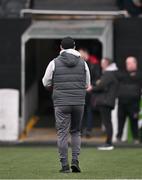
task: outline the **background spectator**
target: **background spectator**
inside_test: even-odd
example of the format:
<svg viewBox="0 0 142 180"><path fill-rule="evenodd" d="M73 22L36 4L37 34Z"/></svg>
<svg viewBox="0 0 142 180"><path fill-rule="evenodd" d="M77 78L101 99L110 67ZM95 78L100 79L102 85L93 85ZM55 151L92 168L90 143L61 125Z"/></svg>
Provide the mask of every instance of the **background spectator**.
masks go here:
<svg viewBox="0 0 142 180"><path fill-rule="evenodd" d="M127 10L130 16L137 16L142 15L142 0L117 0L118 5L121 10Z"/></svg>
<svg viewBox="0 0 142 180"><path fill-rule="evenodd" d="M103 73L100 79L100 80L97 81L95 86L93 89L96 93L93 104L95 105L93 106L98 106L100 110L101 116L102 121L105 127L107 138L105 144L101 147L97 148L100 150L111 150L114 148L112 144L112 127L111 116L111 112L114 107L115 103L116 93L118 85L117 79L115 78L114 73L117 69L115 63L111 63L109 59L108 58L104 58L101 63L101 65Z"/></svg>
<svg viewBox="0 0 142 180"><path fill-rule="evenodd" d="M87 63L90 70L91 78L91 84L95 85L96 81L100 78L101 74L101 69L100 62L99 58L95 55L93 46L91 46L91 47L87 49L88 48L80 48L79 51L82 57ZM94 115L93 110L97 110L95 109L92 110L91 104L91 100L93 93L94 92L88 92L86 95L86 103L84 117L85 115L85 121L86 119L85 123L86 125L82 135L84 135L88 138L92 136L93 122L93 118L94 120L93 115Z"/></svg>
<svg viewBox="0 0 142 180"><path fill-rule="evenodd" d="M134 138L134 143L137 144L139 143L138 138L138 119L140 104L141 91L142 73L138 71L138 67L137 60L135 57L128 57L126 60L126 72L118 72L117 77L119 80L119 88L118 97L119 101L118 106L118 132L117 136L118 142L122 140L121 139L125 122L127 117L129 117L130 121L131 128L132 132L133 140Z"/></svg>

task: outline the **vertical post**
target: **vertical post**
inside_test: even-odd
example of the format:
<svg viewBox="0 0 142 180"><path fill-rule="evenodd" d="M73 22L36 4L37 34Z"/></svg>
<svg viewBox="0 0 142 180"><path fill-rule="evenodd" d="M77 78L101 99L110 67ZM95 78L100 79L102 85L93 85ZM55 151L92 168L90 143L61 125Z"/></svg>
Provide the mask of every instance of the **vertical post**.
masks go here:
<svg viewBox="0 0 142 180"><path fill-rule="evenodd" d="M25 50L26 42L24 36L24 34L21 39L21 112L20 127L19 125L20 129L20 133L24 130L25 124Z"/></svg>
<svg viewBox="0 0 142 180"><path fill-rule="evenodd" d="M108 21L106 21L106 23L103 35L102 34L103 49L103 57L107 57L111 59L113 58L113 30L112 21L110 20Z"/></svg>

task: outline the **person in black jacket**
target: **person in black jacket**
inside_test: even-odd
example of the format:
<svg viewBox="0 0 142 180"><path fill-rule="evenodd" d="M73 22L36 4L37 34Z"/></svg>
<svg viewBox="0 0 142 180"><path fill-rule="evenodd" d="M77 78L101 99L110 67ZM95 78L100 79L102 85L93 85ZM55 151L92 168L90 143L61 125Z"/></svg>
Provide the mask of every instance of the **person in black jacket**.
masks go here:
<svg viewBox="0 0 142 180"><path fill-rule="evenodd" d="M115 105L116 93L118 85L118 82L114 74L117 69L116 64L111 62L108 58L104 58L101 62L103 73L100 79L100 80L97 81L95 86L93 89L94 93L95 91L94 103L93 101L94 105L93 106L99 107L101 115L102 121L105 127L107 135L106 144L101 147L97 148L100 150L111 150L114 148L112 144L112 134L113 132L112 127L111 116L111 112Z"/></svg>
<svg viewBox="0 0 142 180"><path fill-rule="evenodd" d="M126 72L119 72L117 73L117 77L120 83L119 82L118 99L119 100L118 107L118 130L117 139L120 143L123 132L124 125L127 117L128 116L130 120L131 130L132 130L132 134L134 141L135 144L139 143L138 138L139 140L138 133L138 117L140 105L141 90L142 80L142 73L138 71L138 66L137 59L134 57L128 57L126 60Z"/></svg>

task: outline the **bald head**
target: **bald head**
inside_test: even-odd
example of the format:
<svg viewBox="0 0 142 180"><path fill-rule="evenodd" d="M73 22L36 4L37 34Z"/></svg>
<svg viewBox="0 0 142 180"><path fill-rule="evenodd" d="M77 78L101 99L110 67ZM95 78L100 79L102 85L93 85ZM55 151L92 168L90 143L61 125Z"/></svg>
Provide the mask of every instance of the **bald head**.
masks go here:
<svg viewBox="0 0 142 180"><path fill-rule="evenodd" d="M111 62L110 59L106 58L103 58L101 61L101 67L103 71L109 66Z"/></svg>
<svg viewBox="0 0 142 180"><path fill-rule="evenodd" d="M130 72L138 70L137 69L137 59L135 57L131 56L129 57L127 57L126 62L126 70Z"/></svg>

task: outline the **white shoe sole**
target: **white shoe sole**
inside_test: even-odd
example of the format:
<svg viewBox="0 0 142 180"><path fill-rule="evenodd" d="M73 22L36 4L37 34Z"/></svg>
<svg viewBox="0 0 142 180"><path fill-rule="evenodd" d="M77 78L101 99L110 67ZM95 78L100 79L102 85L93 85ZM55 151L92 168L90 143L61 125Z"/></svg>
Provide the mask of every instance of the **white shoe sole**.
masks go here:
<svg viewBox="0 0 142 180"><path fill-rule="evenodd" d="M101 150L108 150L109 151L114 149L114 147L112 146L110 147L99 147L96 149Z"/></svg>

